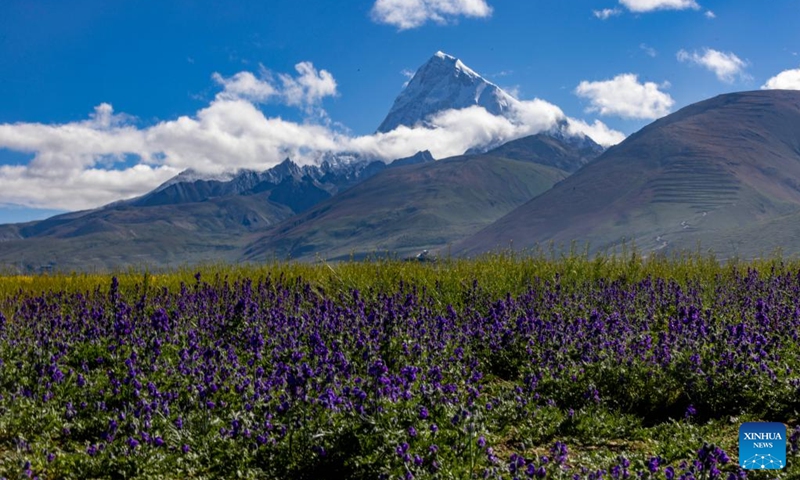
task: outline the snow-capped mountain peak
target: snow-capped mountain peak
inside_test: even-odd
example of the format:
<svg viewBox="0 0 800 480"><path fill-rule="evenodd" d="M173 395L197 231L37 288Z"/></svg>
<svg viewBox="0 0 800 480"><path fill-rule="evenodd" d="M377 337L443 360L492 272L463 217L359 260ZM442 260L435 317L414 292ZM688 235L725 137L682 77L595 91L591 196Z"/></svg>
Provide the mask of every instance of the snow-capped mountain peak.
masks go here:
<svg viewBox="0 0 800 480"><path fill-rule="evenodd" d="M452 64L456 71L459 71L468 76L477 79L481 78L481 76L464 64L461 60L457 58L447 54L439 50L433 57L438 61L443 62L448 64Z"/></svg>
<svg viewBox="0 0 800 480"><path fill-rule="evenodd" d="M506 115L518 103L516 99L496 85L486 80L455 57L439 51L420 67L395 101L389 113L378 129L379 132L388 132L402 125L410 127L425 122L428 117L439 112L450 109L461 109L473 106L481 106L494 115Z"/></svg>

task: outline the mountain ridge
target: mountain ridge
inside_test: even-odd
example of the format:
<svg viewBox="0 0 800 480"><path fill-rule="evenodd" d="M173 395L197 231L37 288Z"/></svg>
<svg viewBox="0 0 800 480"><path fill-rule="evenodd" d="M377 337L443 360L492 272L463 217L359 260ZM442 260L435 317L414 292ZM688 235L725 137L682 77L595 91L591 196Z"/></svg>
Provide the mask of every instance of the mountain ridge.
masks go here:
<svg viewBox="0 0 800 480"><path fill-rule="evenodd" d="M714 244L721 256L741 255L751 256L759 253L758 225L800 212L800 91L753 91L721 95L686 107L645 127L542 195L521 206L455 247L456 253L471 255L498 248L531 248L553 242L563 245L576 241L589 245L590 251L596 253L619 246L623 240L635 242L644 252L692 250L699 244ZM741 237L736 230L752 231L748 239L739 238L737 246L724 244L724 238ZM800 254L800 241L785 245L790 250Z"/></svg>
<svg viewBox="0 0 800 480"><path fill-rule="evenodd" d="M344 192L321 203L304 213L285 220L251 242L245 249L243 260L256 261L276 257L281 258L308 259L320 256L330 259L359 258L371 253L408 255L426 249L440 249L471 234L528 200L542 193L564 179L591 159L591 153L579 150L546 135L537 135L510 142L504 146L481 155L464 155L438 160L434 163L412 165L384 171ZM562 156L555 158L544 153L559 151ZM501 156L508 151L509 157Z"/></svg>

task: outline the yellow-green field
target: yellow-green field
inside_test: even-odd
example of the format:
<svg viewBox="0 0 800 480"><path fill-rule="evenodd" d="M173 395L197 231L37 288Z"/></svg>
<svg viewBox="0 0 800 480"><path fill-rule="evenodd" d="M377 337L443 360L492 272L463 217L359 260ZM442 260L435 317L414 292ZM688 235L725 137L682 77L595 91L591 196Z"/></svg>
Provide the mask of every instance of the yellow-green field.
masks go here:
<svg viewBox="0 0 800 480"><path fill-rule="evenodd" d="M439 285L438 293L451 294L463 288L465 279L476 280L486 289L499 294L523 292L533 278L551 279L556 275L567 282L603 279L636 281L648 276L673 279L683 283L687 281L712 281L719 275L726 276L737 270L755 269L760 272L795 271L800 267L800 259L786 259L776 256L747 261L732 259L721 261L712 256L699 253L687 253L670 257L658 255L646 258L634 251L604 256L591 257L578 252L557 253L553 251L487 254L476 259L443 259L434 263L379 259L354 262L279 262L235 265L210 263L157 272L132 268L110 273L56 273L37 275L17 275L0 272L0 297L5 298L21 293L37 295L49 291L85 292L108 288L111 275L118 278L122 289L137 289L145 285L149 288L178 288L181 283L193 283L198 272L207 280L218 278L233 280L245 278L282 277L288 280L302 279L320 287L335 289L375 289L394 288L402 280L431 288Z"/></svg>

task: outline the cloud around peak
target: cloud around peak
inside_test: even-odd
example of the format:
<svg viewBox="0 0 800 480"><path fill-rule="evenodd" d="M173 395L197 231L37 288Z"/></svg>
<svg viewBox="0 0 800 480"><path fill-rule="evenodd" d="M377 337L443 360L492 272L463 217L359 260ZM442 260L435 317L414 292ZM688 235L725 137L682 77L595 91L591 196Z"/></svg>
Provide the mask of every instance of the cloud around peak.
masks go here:
<svg viewBox="0 0 800 480"><path fill-rule="evenodd" d="M59 124L26 123L0 124L0 148L31 154L33 158L26 164L0 166L0 203L12 203L32 207L74 210L98 207L109 202L144 194L185 169L211 174L243 169L266 170L289 157L299 164L315 163L325 153L356 153L365 157L388 161L412 155L420 150L429 149L437 159L458 155L471 148L510 140L564 126L568 134L585 134L606 147L624 140L624 135L597 121L590 123L569 117L557 106L540 99L519 101L507 117L493 115L481 107L441 111L429 118L425 126L399 127L389 132L357 136L348 133L329 121L318 122L323 99L336 94L336 81L331 73L314 68L308 61L296 65L296 75L242 72L227 77L215 73L211 79L222 88L209 104L192 114L139 127L132 116L116 113L110 103L99 104L87 119ZM267 116L261 107L272 102L284 103L304 111L308 117L303 123Z"/></svg>
<svg viewBox="0 0 800 480"><path fill-rule="evenodd" d="M400 30L405 30L417 28L429 22L440 24L445 24L455 21L458 17L486 18L492 15L492 9L485 0L377 0L371 9L371 17L376 22L395 26Z"/></svg>

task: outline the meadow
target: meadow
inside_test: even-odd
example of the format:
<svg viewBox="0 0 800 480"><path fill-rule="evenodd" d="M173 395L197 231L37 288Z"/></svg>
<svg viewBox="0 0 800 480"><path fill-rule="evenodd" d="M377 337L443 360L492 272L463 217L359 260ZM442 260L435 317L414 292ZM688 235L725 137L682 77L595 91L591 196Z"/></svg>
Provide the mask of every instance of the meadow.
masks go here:
<svg viewBox="0 0 800 480"><path fill-rule="evenodd" d="M746 262L695 255L642 257L635 252L598 257L542 252L526 256L498 253L475 259L420 263L391 260L333 263L276 263L237 266L215 265L171 271L0 276L0 478L127 478L582 479L681 479L800 478L800 261L775 258ZM748 421L784 422L788 433L787 467L779 471L745 471L738 468L738 425Z"/></svg>

